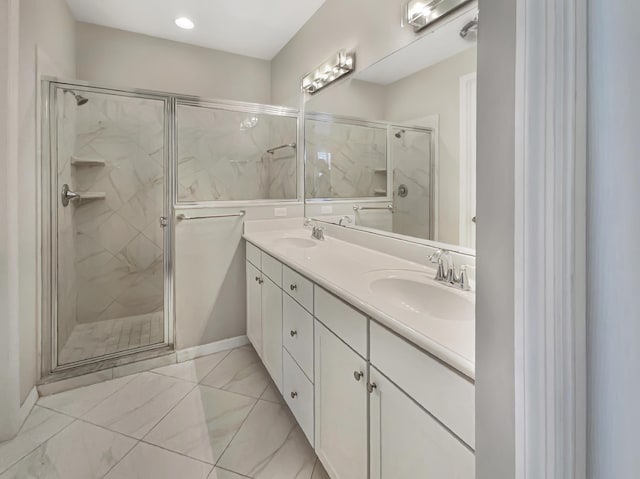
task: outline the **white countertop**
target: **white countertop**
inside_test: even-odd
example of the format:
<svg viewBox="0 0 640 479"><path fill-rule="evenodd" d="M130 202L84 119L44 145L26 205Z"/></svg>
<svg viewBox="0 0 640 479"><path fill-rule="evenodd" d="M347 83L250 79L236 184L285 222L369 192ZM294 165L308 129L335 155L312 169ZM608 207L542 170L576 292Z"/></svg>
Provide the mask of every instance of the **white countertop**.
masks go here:
<svg viewBox="0 0 640 479"><path fill-rule="evenodd" d="M431 278L435 275L435 270L426 266L330 237L323 241L318 241L316 246L309 248L290 247L277 239L286 237L311 239L310 230L299 228L294 230L251 232L243 234L245 239L361 311L470 378L475 378L475 319L442 319L423 314L390 308L388 302L370 289L367 275L379 270L405 270L423 273ZM475 303L475 293L459 291L433 281L435 287L447 290L444 294L453 292L466 300Z"/></svg>

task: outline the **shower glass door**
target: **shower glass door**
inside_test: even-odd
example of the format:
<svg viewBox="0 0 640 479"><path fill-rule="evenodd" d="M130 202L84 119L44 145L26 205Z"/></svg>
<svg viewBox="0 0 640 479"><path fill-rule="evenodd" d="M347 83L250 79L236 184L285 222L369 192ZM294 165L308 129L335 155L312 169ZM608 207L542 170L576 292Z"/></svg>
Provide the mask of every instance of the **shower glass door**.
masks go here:
<svg viewBox="0 0 640 479"><path fill-rule="evenodd" d="M51 131L51 163L53 228L52 237L54 297L52 338L54 370L163 346L168 344L169 328L165 317L168 288L164 279L168 270L166 222L168 205L167 156L167 119L168 99L81 86L52 83L49 91Z"/></svg>

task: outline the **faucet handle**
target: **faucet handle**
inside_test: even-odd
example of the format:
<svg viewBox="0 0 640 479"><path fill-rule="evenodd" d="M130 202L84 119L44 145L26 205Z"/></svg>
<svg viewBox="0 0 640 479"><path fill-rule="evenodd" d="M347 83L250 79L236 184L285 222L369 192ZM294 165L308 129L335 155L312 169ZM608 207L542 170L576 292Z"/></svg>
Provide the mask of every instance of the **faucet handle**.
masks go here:
<svg viewBox="0 0 640 479"><path fill-rule="evenodd" d="M464 291L468 291L471 289L470 287L468 274L466 265L462 265L460 269L459 281L460 288Z"/></svg>
<svg viewBox="0 0 640 479"><path fill-rule="evenodd" d="M438 249L428 257L428 260L432 263L438 263L439 266L441 262L441 258L444 253L444 249Z"/></svg>

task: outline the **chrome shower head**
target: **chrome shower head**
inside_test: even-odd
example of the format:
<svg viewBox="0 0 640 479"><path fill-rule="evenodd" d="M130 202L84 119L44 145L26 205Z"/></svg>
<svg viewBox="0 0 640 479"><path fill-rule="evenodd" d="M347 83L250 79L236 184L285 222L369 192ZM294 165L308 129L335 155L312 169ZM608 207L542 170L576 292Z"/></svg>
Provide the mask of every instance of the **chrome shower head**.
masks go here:
<svg viewBox="0 0 640 479"><path fill-rule="evenodd" d="M394 136L399 139L401 139L403 136L405 132L405 130L398 130L395 134Z"/></svg>
<svg viewBox="0 0 640 479"><path fill-rule="evenodd" d="M89 101L88 99L82 96L71 90L66 89L62 91L65 93L69 93L73 95L75 99L76 100L77 106L81 106L85 104Z"/></svg>

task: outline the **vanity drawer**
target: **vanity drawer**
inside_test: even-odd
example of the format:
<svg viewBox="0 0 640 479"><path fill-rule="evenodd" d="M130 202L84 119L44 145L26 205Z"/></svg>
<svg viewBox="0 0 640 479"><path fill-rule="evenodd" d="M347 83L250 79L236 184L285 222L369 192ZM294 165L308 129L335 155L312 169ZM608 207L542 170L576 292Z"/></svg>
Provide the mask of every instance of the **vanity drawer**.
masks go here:
<svg viewBox="0 0 640 479"><path fill-rule="evenodd" d="M284 265L283 268L282 289L292 297L306 309L311 312L313 312L313 283L298 273Z"/></svg>
<svg viewBox="0 0 640 479"><path fill-rule="evenodd" d="M251 243L245 240L246 246L246 259L255 266L258 270L262 270L261 259L261 250Z"/></svg>
<svg viewBox="0 0 640 479"><path fill-rule="evenodd" d="M282 286L282 264L277 260L266 253L262 251L262 272L281 288Z"/></svg>
<svg viewBox="0 0 640 479"><path fill-rule="evenodd" d="M319 320L329 329L358 353L362 358L367 358L367 318L361 313L326 291L315 285L315 298L314 305L315 317Z"/></svg>
<svg viewBox="0 0 640 479"><path fill-rule="evenodd" d="M313 378L313 364L314 356L313 349L314 345L313 332L313 316L295 301L287 295L283 295L283 343L286 349L292 356L308 378Z"/></svg>
<svg viewBox="0 0 640 479"><path fill-rule="evenodd" d="M372 320L370 326L370 360L373 365L456 434L473 449L475 448L475 395L473 382L437 360L397 335Z"/></svg>
<svg viewBox="0 0 640 479"><path fill-rule="evenodd" d="M283 356L284 387L283 394L285 400L293 413L305 435L313 447L314 443L314 390L313 385L298 366L289 353L285 350Z"/></svg>

